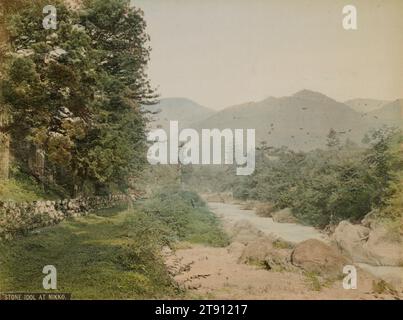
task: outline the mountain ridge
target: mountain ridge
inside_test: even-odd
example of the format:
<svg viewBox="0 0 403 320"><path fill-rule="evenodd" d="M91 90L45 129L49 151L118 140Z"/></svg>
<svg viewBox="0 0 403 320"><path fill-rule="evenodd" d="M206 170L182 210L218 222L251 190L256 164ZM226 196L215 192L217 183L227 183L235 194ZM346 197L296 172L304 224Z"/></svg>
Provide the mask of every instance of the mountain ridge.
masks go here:
<svg viewBox="0 0 403 320"><path fill-rule="evenodd" d="M348 139L360 143L365 133L371 129L381 127L384 121L369 121L358 112L345 104L316 91L304 89L289 96L277 97L270 97L258 102L251 102L228 107L211 115L206 119L194 121L190 126L198 130L205 128L216 128L220 129L229 128L233 129L240 128L255 128L257 144L264 142L270 146L277 147L286 146L295 150L310 150L325 147L327 136L331 128L337 131L342 141Z"/></svg>
<svg viewBox="0 0 403 320"><path fill-rule="evenodd" d="M351 99L344 101L344 103L356 111L361 113L365 113L380 109L387 104L393 102L391 101L374 99L360 98L354 98L356 99Z"/></svg>
<svg viewBox="0 0 403 320"><path fill-rule="evenodd" d="M195 119L203 119L214 113L214 111L197 103L189 98L177 97L162 98L157 104L144 106L142 109L152 114L149 116L151 128L161 128L165 129L169 128L169 121L179 121L179 126L182 128L189 126Z"/></svg>
<svg viewBox="0 0 403 320"><path fill-rule="evenodd" d="M158 125L166 130L169 126L169 120L178 120L181 128L193 128L197 130L217 128L244 129L251 128L256 130L256 139L257 144L264 142L269 146L278 147L285 146L295 150L310 150L325 147L327 134L332 129L339 133L339 137L342 141L348 139L360 144L364 135L372 128L378 128L384 125L395 125L399 123L398 110L403 115L403 105L399 99L369 113L361 113L344 103L316 91L304 89L289 96L277 97L269 97L260 101L243 103L235 105L216 111L206 108L187 98L173 98L161 99L162 103L153 109L162 109L163 124L161 126L161 115L159 120ZM171 105L179 102L181 103L180 107ZM167 110L175 111L170 114Z"/></svg>

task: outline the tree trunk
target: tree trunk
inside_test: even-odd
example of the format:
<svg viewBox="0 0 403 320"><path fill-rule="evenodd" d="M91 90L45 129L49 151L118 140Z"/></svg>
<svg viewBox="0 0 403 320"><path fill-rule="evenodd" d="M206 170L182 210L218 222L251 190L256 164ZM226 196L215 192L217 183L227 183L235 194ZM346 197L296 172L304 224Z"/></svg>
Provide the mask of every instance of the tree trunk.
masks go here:
<svg viewBox="0 0 403 320"><path fill-rule="evenodd" d="M10 141L8 136L3 134L0 134L0 180L7 180L9 176L9 168L10 160L9 149L9 145Z"/></svg>

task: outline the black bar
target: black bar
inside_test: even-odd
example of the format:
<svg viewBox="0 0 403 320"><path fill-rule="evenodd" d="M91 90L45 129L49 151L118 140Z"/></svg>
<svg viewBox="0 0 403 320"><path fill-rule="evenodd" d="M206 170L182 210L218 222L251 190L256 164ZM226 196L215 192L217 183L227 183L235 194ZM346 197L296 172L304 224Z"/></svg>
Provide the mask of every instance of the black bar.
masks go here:
<svg viewBox="0 0 403 320"><path fill-rule="evenodd" d="M372 301L365 300L359 301L341 300L343 301L323 300L316 301L310 300L305 301L297 300L266 301L262 300L149 300L123 301L74 301L0 301L0 310L10 309L13 315L17 315L22 310L30 310L30 316L38 311L38 315L43 315L44 310L56 318L60 315L71 316L87 313L92 316L101 315L115 318L119 315L125 315L125 319L147 319L160 320L195 319L215 319L219 320L226 319L280 319L289 316L323 320L330 316L341 319L349 319L354 316L361 317L366 313L383 317L395 313L392 311L401 312L403 305L401 301L392 300ZM247 305L245 312L243 307L239 309L234 306ZM186 315L183 308L187 308ZM219 308L213 306L220 306Z"/></svg>

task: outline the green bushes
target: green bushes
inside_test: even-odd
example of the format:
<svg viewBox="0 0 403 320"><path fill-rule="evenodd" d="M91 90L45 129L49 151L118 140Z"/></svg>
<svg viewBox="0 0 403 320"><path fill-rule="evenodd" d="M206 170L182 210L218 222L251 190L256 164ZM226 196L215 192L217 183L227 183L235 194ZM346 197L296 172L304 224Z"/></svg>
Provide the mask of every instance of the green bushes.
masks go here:
<svg viewBox="0 0 403 320"><path fill-rule="evenodd" d="M177 241L186 241L211 245L216 246L223 246L229 243L225 234L221 231L219 223L216 217L207 208L204 202L196 193L188 191L181 191L177 186L169 186L154 193L151 198L147 200L141 205L141 209L149 215L159 221L168 228L168 233L165 234L167 243Z"/></svg>
<svg viewBox="0 0 403 320"><path fill-rule="evenodd" d="M282 149L271 152L269 157L261 157L254 175L238 181L239 185L234 184L234 195L244 199L250 198L272 203L278 210L287 207L292 208L295 216L305 223L321 227L347 219L357 222L373 209L385 207L396 192L396 183L401 180L402 162L401 152L398 146L403 141L401 132L387 129L372 132L370 143L367 149L346 143L345 145L333 144L326 150L317 150L306 153L289 151Z"/></svg>

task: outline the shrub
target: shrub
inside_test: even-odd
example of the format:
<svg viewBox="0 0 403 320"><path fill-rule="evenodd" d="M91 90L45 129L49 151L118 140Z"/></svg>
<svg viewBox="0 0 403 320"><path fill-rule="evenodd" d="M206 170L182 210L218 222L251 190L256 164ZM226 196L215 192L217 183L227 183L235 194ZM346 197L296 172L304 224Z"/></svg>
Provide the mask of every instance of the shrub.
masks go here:
<svg viewBox="0 0 403 320"><path fill-rule="evenodd" d="M168 228L168 232L166 235L167 243L172 244L176 241L186 241L207 244L217 246L225 246L228 242L228 238L222 230L217 217L211 212L207 208L203 200L195 192L182 190L176 186L169 186L157 191L147 200L141 205L141 209Z"/></svg>
<svg viewBox="0 0 403 320"><path fill-rule="evenodd" d="M256 206L256 214L263 217L271 217L273 210L274 212L274 207L272 203L267 202L265 203L260 203L257 205Z"/></svg>

